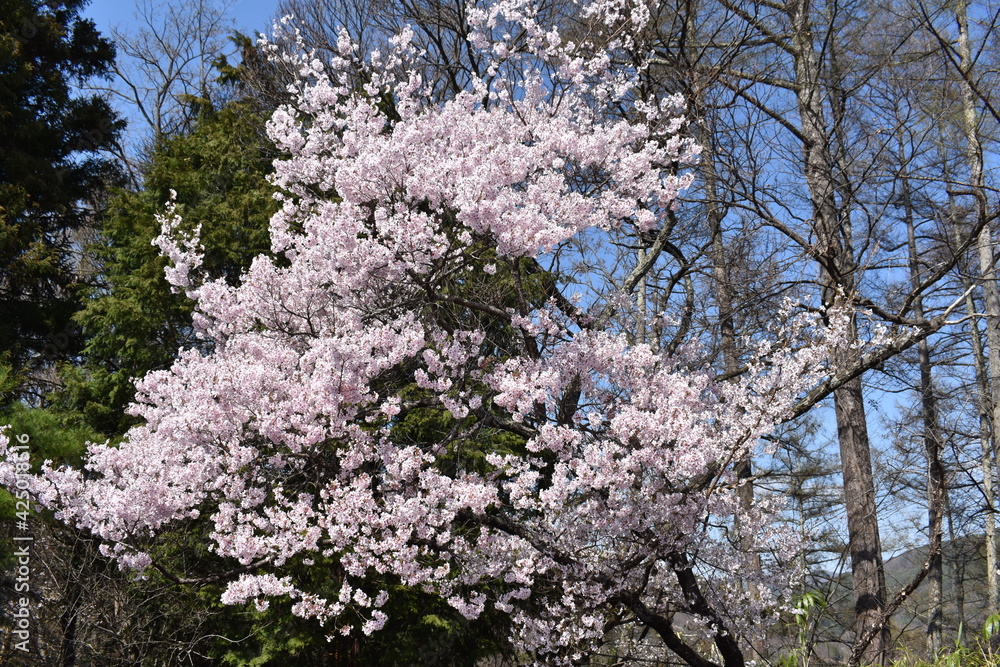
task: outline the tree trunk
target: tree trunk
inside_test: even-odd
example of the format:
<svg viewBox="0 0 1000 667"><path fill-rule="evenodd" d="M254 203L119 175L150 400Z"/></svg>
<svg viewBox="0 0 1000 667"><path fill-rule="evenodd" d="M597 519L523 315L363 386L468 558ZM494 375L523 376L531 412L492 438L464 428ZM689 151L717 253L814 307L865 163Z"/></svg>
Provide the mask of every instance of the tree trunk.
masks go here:
<svg viewBox="0 0 1000 667"><path fill-rule="evenodd" d="M1000 292L997 287L992 235L989 225L984 225L980 232L977 245L980 274L982 278L984 299L986 311L987 369L991 405L990 416L992 436L991 444L992 456L984 455L986 461L1000 455L997 439L1000 434ZM975 106L975 95L966 77L971 75L973 64L969 39L967 3L961 0L956 5L956 17L959 28L958 49L963 76L962 81L963 123L966 142L965 149L971 187L976 197L976 209L981 221L986 215L986 198L984 190L982 149L978 133L978 116ZM1000 588L997 583L997 550L994 532L992 498L988 498L990 518L987 523L987 536L988 569L989 591L988 614L1000 610ZM993 471L984 469L984 480L992 481ZM988 493L992 497L992 483Z"/></svg>
<svg viewBox="0 0 1000 667"><path fill-rule="evenodd" d="M951 561L953 565L953 571L952 575L955 596L957 634L955 641L957 645L964 645L964 630L966 622L965 607L965 588L964 583L967 563L970 559L964 549L960 549L954 525L954 512L950 500L950 496L946 493L943 500L944 510L947 521L949 540L952 546L952 554Z"/></svg>
<svg viewBox="0 0 1000 667"><path fill-rule="evenodd" d="M702 157L700 165L704 184L706 214L711 240L711 254L716 303L718 311L720 343L725 373L737 373L740 366L734 318L734 309L729 270L729 261L722 232L722 222L726 214L721 206L717 191L717 175L714 162L714 153L712 145L713 135L707 125L709 121L700 113L698 120L701 133ZM753 465L750 455L736 461L734 468L740 483L737 492L742 508L752 508L754 503ZM755 642L751 650L760 658L765 658L765 645ZM763 568L759 556L753 559L753 570L759 574Z"/></svg>
<svg viewBox="0 0 1000 667"><path fill-rule="evenodd" d="M882 626L862 656L862 663L883 665L888 663L889 635L883 614L886 592L870 448L861 379L857 378L848 382L833 393L842 467L855 604L855 638L860 639L878 624ZM836 181L830 147L830 134L826 127L818 56L813 38L810 0L797 0L786 5L791 19L798 106L804 156L804 168L820 250L824 305L831 306L838 300L838 291L849 293L853 290L855 264L848 225L846 229L836 199ZM844 367L850 360L850 350L840 349L833 352L834 365Z"/></svg>
<svg viewBox="0 0 1000 667"><path fill-rule="evenodd" d="M930 348L926 338L918 342L918 355L920 375L919 390L922 420L922 437L927 464L928 539L933 542L936 537L931 532L940 528L942 508L939 490L943 488L944 474L941 464L940 449L941 437L938 425L936 397L933 382ZM926 643L928 659L934 662L942 647L943 581L942 555L939 551L931 556L930 566L927 576L930 604L926 629ZM915 292L919 291L922 275L916 239L916 231L908 177L904 171L901 175L901 184L908 243L910 278ZM913 302L914 315L919 320L925 320L922 297L918 295Z"/></svg>
<svg viewBox="0 0 1000 667"><path fill-rule="evenodd" d="M855 623L856 639L864 636L870 628L883 621L882 614L885 604L885 583L868 434L860 379L855 379L834 393L834 398L844 484L844 493L848 519L849 544L855 603ZM888 628L883 626L862 657L863 664L887 664L886 654L889 646Z"/></svg>

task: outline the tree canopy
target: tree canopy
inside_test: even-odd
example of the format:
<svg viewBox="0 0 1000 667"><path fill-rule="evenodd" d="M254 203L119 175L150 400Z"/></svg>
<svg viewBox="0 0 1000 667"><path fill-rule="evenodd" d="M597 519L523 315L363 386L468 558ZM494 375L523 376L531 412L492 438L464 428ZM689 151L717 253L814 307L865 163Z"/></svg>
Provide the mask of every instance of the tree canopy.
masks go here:
<svg viewBox="0 0 1000 667"><path fill-rule="evenodd" d="M386 576L436 596L472 621L489 610L509 616L516 648L544 660L568 661L626 610L691 665L712 664L674 623L678 612L693 616L727 666L744 664L742 647L777 609L795 540L773 520L771 504L740 505L728 460L750 451L788 413L800 393L825 373L825 351L845 334L844 321L825 333L800 317L755 352L752 371L736 382L720 383L689 354L659 355L615 325L614 313L634 285L590 277L600 301L576 304L557 273L543 267L585 232L623 239L651 234L650 262L670 239L670 214L698 148L678 133L684 125L676 97L642 92L635 73L612 66L609 56L650 18L598 3L588 10L594 34L574 42L535 17L528 2L475 13L467 46L488 64L485 75L443 103L429 95L406 31L385 54L359 55L345 37L333 63L292 55L299 78L292 104L279 108L269 122L270 136L289 157L274 163L282 208L271 220L271 255L259 255L237 281L211 273L200 236L210 230L182 217L179 202L170 203L155 241L169 260L167 279L195 300L194 328L205 345L182 351L171 367L140 379L133 414L142 418L118 446L91 445L84 474L78 469L45 467L32 486L38 500L106 541L106 551L130 568L162 568L148 537L186 519L209 519L213 552L232 562L223 603L254 602L261 611L278 601L338 632L372 634L388 623ZM313 567L339 574L316 588ZM717 574L734 568L749 573L738 583ZM753 574L762 553L774 554ZM443 427L427 428L433 414Z"/></svg>
<svg viewBox="0 0 1000 667"><path fill-rule="evenodd" d="M75 86L107 73L114 57L114 47L98 34L92 22L80 17L81 0L46 2L31 0L5 0L0 6L0 124L5 128L0 139L0 306L5 314L0 327L0 348L5 352L2 361L22 383L31 376L36 386L20 389L15 395L33 394L36 400L49 389L32 372L74 352L68 341L53 346L52 341L73 331L69 321L77 306L76 287L91 270L80 255L81 232L92 223L94 210L90 203L101 197L102 187L115 178L116 166L99 152L111 146L122 125L103 98L81 94Z"/></svg>
<svg viewBox="0 0 1000 667"><path fill-rule="evenodd" d="M1000 446L1000 297L995 268L998 54L1000 14L991 3L901 3L459 0L285 0L268 39L234 36L235 49L223 47L228 8L209 0L185 0L164 12L150 0L136 0L135 23L111 29L113 49L71 3L7 3L0 27L0 207L0 426L0 517L14 529L0 534L0 662L58 664L348 665L685 664L695 667L777 664L989 663L1000 612L1000 553L994 513ZM123 141L118 120L95 91L137 120Z"/></svg>

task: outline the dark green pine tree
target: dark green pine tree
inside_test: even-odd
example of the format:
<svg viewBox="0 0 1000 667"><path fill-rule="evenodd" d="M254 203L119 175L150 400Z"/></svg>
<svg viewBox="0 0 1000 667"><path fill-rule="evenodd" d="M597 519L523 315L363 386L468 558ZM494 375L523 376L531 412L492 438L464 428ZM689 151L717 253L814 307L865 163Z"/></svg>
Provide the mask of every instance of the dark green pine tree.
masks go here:
<svg viewBox="0 0 1000 667"><path fill-rule="evenodd" d="M0 375L6 379L0 404L19 399L38 400L49 388L42 375L55 361L72 357L76 353L71 317L78 307L77 287L88 269L80 258L80 232L93 223L93 203L108 182L118 178L118 170L99 152L112 146L123 124L101 97L79 94L78 84L107 74L115 53L112 45L99 34L92 23L78 15L85 0L0 0L0 239Z"/></svg>
<svg viewBox="0 0 1000 667"><path fill-rule="evenodd" d="M163 277L166 261L151 242L160 232L155 216L163 211L172 189L177 193L178 210L187 225L202 225L202 243L206 250L204 268L210 277L235 281L256 255L269 252L268 220L276 208L272 187L266 179L276 154L264 134L264 114L254 103L237 101L218 110L202 105L199 123L191 134L165 139L152 155L141 191L120 191L110 202L103 221L101 240L91 251L102 268L101 283L90 290L76 319L85 335L84 366L64 366L61 406L82 412L89 426L110 436L120 434L134 422L124 412L135 393L132 379L169 366L179 349L199 345L191 326L192 303L182 294L173 293Z"/></svg>

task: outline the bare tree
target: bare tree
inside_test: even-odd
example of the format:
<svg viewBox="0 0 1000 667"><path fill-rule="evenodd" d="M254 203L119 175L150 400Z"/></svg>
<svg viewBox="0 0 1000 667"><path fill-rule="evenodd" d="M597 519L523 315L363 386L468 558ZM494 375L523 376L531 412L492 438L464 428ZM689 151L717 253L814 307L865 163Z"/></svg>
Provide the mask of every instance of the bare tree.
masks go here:
<svg viewBox="0 0 1000 667"><path fill-rule="evenodd" d="M114 81L100 90L119 104L129 121L129 128L120 156L136 180L145 156L161 139L190 130L202 105L209 104L218 91L213 62L221 57L234 55L235 47L230 38L235 23L226 14L231 3L218 4L213 0L187 0L183 2L163 4L148 0L136 0L134 17L136 28L128 29L118 26L110 31L117 50Z"/></svg>
<svg viewBox="0 0 1000 667"><path fill-rule="evenodd" d="M859 359L846 349L835 353L836 372L830 382L802 400L798 414L811 409L822 396L833 395L841 454L855 600L855 662L886 664L890 648L889 617L901 598L889 600L883 570L879 516L861 374L946 325L948 314L961 303L961 293L949 292L949 275L958 256L972 245L985 219L964 230L957 244L940 234L915 236L911 251L904 227L888 212L898 198L907 163L892 159L895 128L910 120L883 116L880 103L892 107L899 99L883 85L919 26L919 15L863 3L776 2L739 3L721 0L710 9L698 8L711 19L688 64L713 80L713 91L704 94L707 100L720 98L719 89L727 91L731 99L712 131L739 147L727 154L727 164L719 168L717 150L710 155L713 171L726 176L720 183L711 178L719 198L771 228L785 244L788 269L783 281L801 295L812 289L817 307L826 308L845 301L869 310L890 326L910 326L919 332L877 357ZM908 265L908 253L926 259L917 279L899 283L893 272ZM658 55L663 62L677 62L676 40L664 38ZM931 503L932 543L940 544L940 499ZM930 561L911 585L940 567L931 552ZM931 487L940 489L942 473L935 465Z"/></svg>

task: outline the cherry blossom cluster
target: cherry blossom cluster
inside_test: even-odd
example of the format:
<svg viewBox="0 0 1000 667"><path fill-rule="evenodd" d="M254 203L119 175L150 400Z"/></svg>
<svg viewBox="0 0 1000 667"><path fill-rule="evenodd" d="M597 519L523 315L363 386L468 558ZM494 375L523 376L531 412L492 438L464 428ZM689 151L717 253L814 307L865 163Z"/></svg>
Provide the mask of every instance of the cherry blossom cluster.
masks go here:
<svg viewBox="0 0 1000 667"><path fill-rule="evenodd" d="M275 258L259 257L236 285L200 279L198 234L178 234L182 222L169 207L157 243L172 263L166 278L197 300L196 325L213 352L181 351L172 367L139 379L133 413L144 420L119 445L90 444L83 469L44 465L31 490L61 518L104 539L106 553L139 570L154 563L144 546L156 533L182 521L209 520L214 551L240 568L222 597L225 604L290 602L296 615L315 618L335 632L375 632L383 626L389 579L436 593L470 619L491 608L510 615L514 644L542 660L567 661L603 639L608 619L626 609L640 621L685 612L709 639L758 629L786 592L795 540L774 523L777 498L741 506L731 463L752 454L801 393L824 374L826 352L844 331L798 320L763 347L740 379L721 383L689 353L669 357L584 317L560 295L557 274L515 308L502 299L528 263L543 266L546 255L588 229L611 235L656 231L690 179L682 170L697 157L673 97L644 98L635 86L636 72L613 67L613 55L650 16L641 2L594 2L581 16L591 26L586 39L575 43L539 20L531 2L506 0L472 13L469 47L485 64L482 77L445 101L433 99L408 31L385 53L362 57L345 36L332 63L307 54L288 55L300 75L291 104L276 112L268 125L271 138L290 158L277 162L274 182L283 206L270 223ZM416 410L435 411L448 420L450 432L432 439L401 435ZM306 567L330 567L341 573L330 587L315 591L294 575ZM616 285L594 285L612 295Z"/></svg>

